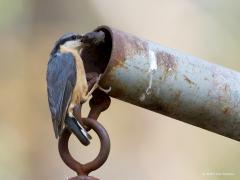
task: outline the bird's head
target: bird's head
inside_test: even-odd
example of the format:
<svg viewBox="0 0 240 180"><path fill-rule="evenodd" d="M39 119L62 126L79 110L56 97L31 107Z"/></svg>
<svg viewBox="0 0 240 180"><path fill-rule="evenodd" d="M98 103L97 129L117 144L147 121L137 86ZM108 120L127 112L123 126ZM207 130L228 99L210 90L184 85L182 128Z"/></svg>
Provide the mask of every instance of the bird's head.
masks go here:
<svg viewBox="0 0 240 180"><path fill-rule="evenodd" d="M51 52L51 55L53 55L59 51L60 47L61 45L62 47L62 45L67 47L70 48L76 49L80 48L81 44L81 40L82 36L76 33L67 33L63 35L62 35L56 42Z"/></svg>

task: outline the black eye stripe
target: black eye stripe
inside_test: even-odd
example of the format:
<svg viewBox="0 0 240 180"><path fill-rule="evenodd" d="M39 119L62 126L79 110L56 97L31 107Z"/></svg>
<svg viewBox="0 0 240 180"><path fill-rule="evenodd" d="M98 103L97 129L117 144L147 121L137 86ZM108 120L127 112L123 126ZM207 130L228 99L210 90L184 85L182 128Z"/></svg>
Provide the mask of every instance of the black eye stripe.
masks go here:
<svg viewBox="0 0 240 180"><path fill-rule="evenodd" d="M56 42L51 52L51 56L52 55L57 52L60 46L61 45L62 45L68 41L74 40L81 39L82 36L76 33L67 33L63 35L56 41Z"/></svg>
<svg viewBox="0 0 240 180"><path fill-rule="evenodd" d="M80 35L76 34L68 34L66 35L64 36L66 37L62 37L60 38L63 43L67 41L79 39L80 37Z"/></svg>

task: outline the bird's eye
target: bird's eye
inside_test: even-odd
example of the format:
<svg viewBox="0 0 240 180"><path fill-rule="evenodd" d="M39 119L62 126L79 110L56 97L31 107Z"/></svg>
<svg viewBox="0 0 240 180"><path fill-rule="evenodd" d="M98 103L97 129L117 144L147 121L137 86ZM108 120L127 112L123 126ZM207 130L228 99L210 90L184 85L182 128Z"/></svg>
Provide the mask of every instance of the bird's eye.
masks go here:
<svg viewBox="0 0 240 180"><path fill-rule="evenodd" d="M76 34L75 36L74 34L72 37L73 40L76 40L77 38Z"/></svg>
<svg viewBox="0 0 240 180"><path fill-rule="evenodd" d="M75 35L74 38L76 40L80 39L82 37L79 35Z"/></svg>

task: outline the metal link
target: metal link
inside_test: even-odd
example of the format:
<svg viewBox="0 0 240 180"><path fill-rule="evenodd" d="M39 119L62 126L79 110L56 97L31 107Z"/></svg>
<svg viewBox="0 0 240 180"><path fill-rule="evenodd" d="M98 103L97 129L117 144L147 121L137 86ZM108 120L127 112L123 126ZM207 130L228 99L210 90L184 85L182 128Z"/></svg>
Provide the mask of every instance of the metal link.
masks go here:
<svg viewBox="0 0 240 180"><path fill-rule="evenodd" d="M105 93L104 92L99 90L95 90L92 95L93 96L89 102L90 108L91 108L89 113L87 117L96 120L97 120L100 114L104 111L109 108L111 101L110 97ZM78 122L84 126L84 124L82 122L81 110L81 106L79 106L75 108L73 114L74 112L74 116L78 121ZM85 126L85 130L90 131L90 128Z"/></svg>
<svg viewBox="0 0 240 180"><path fill-rule="evenodd" d="M97 120L100 114L104 111L109 108L111 101L110 97L105 93L99 90L97 90L92 94L93 98L89 101L89 104L91 109L88 115L88 119L89 118L96 120ZM85 129L88 131L91 129L87 128Z"/></svg>

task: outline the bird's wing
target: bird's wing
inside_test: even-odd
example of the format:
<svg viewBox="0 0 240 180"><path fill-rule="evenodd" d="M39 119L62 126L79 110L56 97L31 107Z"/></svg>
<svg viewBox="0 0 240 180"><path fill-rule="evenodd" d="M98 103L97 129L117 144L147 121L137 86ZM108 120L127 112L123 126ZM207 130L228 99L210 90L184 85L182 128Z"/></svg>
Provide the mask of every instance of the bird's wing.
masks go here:
<svg viewBox="0 0 240 180"><path fill-rule="evenodd" d="M47 74L47 83L48 97L49 107L51 112L54 130L56 138L60 135L63 126L63 122L66 116L67 111L76 82L76 66L74 56L70 53L58 53L50 57L50 59L48 63Z"/></svg>

